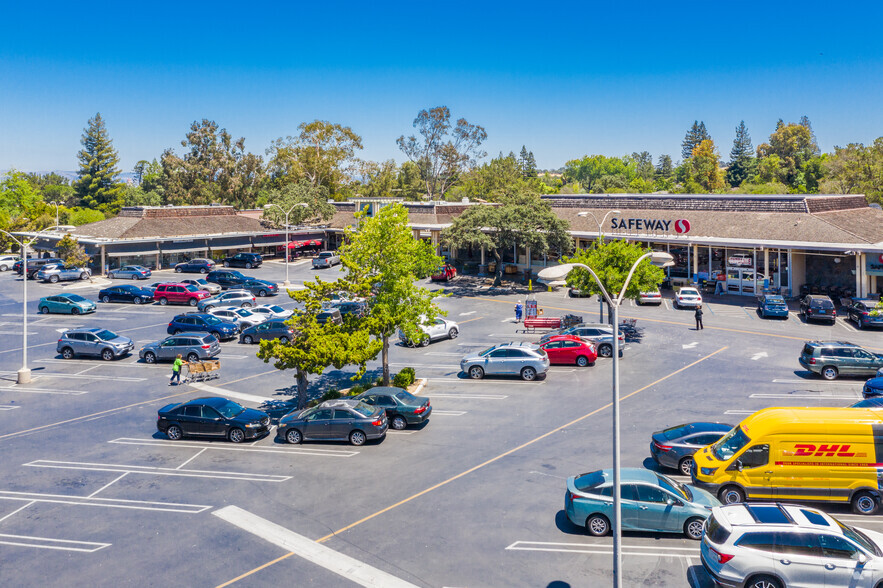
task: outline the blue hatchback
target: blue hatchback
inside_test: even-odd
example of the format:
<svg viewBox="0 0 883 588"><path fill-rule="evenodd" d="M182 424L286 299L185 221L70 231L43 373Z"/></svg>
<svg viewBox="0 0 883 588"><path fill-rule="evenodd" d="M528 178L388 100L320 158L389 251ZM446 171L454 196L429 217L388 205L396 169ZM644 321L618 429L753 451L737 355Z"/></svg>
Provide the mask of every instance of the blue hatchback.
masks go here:
<svg viewBox="0 0 883 588"><path fill-rule="evenodd" d="M186 313L174 317L167 327L167 333L170 335L176 335L182 332L207 332L213 335L220 340L233 338L237 336L239 332L238 326L234 323L223 320L211 314L197 313Z"/></svg>
<svg viewBox="0 0 883 588"><path fill-rule="evenodd" d="M773 317L783 318L787 319L789 315L789 311L786 303L784 299L781 295L764 295L758 299L758 312L762 318Z"/></svg>
<svg viewBox="0 0 883 588"><path fill-rule="evenodd" d="M879 376L868 380L864 385L862 392L864 398L879 397L883 397L883 376Z"/></svg>

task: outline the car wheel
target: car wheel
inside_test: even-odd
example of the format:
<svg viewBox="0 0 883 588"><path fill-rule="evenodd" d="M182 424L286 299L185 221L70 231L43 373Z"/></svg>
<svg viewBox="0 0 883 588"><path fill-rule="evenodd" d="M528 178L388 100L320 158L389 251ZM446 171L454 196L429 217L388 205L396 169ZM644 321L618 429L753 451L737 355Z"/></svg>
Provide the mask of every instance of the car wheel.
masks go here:
<svg viewBox="0 0 883 588"><path fill-rule="evenodd" d="M258 291L258 296L261 297L265 297L267 294L266 290L262 289Z"/></svg>
<svg viewBox="0 0 883 588"><path fill-rule="evenodd" d="M589 365L588 357L584 356L578 356L576 360L576 365L579 367L585 367Z"/></svg>
<svg viewBox="0 0 883 588"><path fill-rule="evenodd" d="M782 588L782 584L775 578L770 576L763 575L761 576L755 576L745 583L745 588Z"/></svg>
<svg viewBox="0 0 883 588"><path fill-rule="evenodd" d="M89 278L90 277L88 273L84 272L80 274L80 280L88 280Z"/></svg>
<svg viewBox="0 0 883 588"><path fill-rule="evenodd" d="M223 263L224 267L230 268L230 262L228 261L224 261Z"/></svg>
<svg viewBox="0 0 883 588"><path fill-rule="evenodd" d="M531 367L526 367L521 370L520 376L521 375L522 380L527 381L532 381L536 379L537 375L536 370Z"/></svg>
<svg viewBox="0 0 883 588"><path fill-rule="evenodd" d="M252 268L252 264L247 262L245 265L246 270L247 269L251 269Z"/></svg>
<svg viewBox="0 0 883 588"><path fill-rule="evenodd" d="M482 368L478 366L474 366L469 369L468 373L471 379L482 379L484 375L484 372Z"/></svg>
<svg viewBox="0 0 883 588"><path fill-rule="evenodd" d="M287 431L285 437L286 441L291 444L300 444L302 441L302 437L301 432L295 429L291 429Z"/></svg>
<svg viewBox="0 0 883 588"><path fill-rule="evenodd" d="M74 351L69 347L64 347L61 351L62 358L65 359L72 359L74 356Z"/></svg>
<svg viewBox="0 0 883 588"><path fill-rule="evenodd" d="M181 267L175 267L175 272L177 273L181 273L183 272L183 268Z"/></svg>
<svg viewBox="0 0 883 588"><path fill-rule="evenodd" d="M205 268L200 268L200 273L202 274L206 274L208 270Z"/></svg>
<svg viewBox="0 0 883 588"><path fill-rule="evenodd" d="M430 343L430 338L427 334L424 338L422 338L419 344L420 347L427 347Z"/></svg>
<svg viewBox="0 0 883 588"><path fill-rule="evenodd" d="M390 426L395 430L404 430L407 426L407 421L403 416L399 415L395 415L390 422Z"/></svg>
<svg viewBox="0 0 883 588"><path fill-rule="evenodd" d="M145 363L152 364L156 363L156 355L152 352L146 352L144 356Z"/></svg>
<svg viewBox="0 0 883 588"><path fill-rule="evenodd" d="M104 349L101 354L102 359L106 361L110 361L114 359L114 355L111 349Z"/></svg>
<svg viewBox="0 0 883 588"><path fill-rule="evenodd" d="M366 442L367 438L364 432L359 430L355 430L350 433L349 438L351 444L355 446L362 446Z"/></svg>
<svg viewBox="0 0 883 588"><path fill-rule="evenodd" d="M736 486L728 485L722 488L719 493L719 499L724 504L733 504L740 503L745 501L745 495L743 490Z"/></svg>
<svg viewBox="0 0 883 588"><path fill-rule="evenodd" d="M178 425L172 425L167 428L166 434L169 440L175 441L180 440L183 436L183 431Z"/></svg>
<svg viewBox="0 0 883 588"><path fill-rule="evenodd" d="M130 277L130 279L135 280L139 279L138 275L134 274L133 273Z"/></svg>
<svg viewBox="0 0 883 588"><path fill-rule="evenodd" d="M173 335L177 335L181 333L182 331L179 329L174 329L172 333Z"/></svg>
<svg viewBox="0 0 883 588"><path fill-rule="evenodd" d="M250 335L246 335L244 336L243 337L243 343L247 344L251 344L255 341L253 341L253 337Z"/></svg>
<svg viewBox="0 0 883 588"><path fill-rule="evenodd" d="M164 306L168 304L168 302L167 298L163 297L162 296L159 300L160 305L162 305Z"/></svg>
<svg viewBox="0 0 883 588"><path fill-rule="evenodd" d="M59 277L55 275L51 275L53 276L50 276L49 281L52 283L56 283L59 281Z"/></svg>
<svg viewBox="0 0 883 588"><path fill-rule="evenodd" d="M879 508L879 502L874 495L867 491L862 491L854 495L851 501L853 510L856 514L869 515L876 514Z"/></svg>
<svg viewBox="0 0 883 588"><path fill-rule="evenodd" d="M112 273L108 273L107 275L108 279L114 279L114 274Z"/></svg>
<svg viewBox="0 0 883 588"><path fill-rule="evenodd" d="M214 331L210 333L210 334L220 341L221 340L221 336L219 332L215 331Z"/></svg>
<svg viewBox="0 0 883 588"><path fill-rule="evenodd" d="M289 338L285 336L279 338L281 343L286 344L289 342Z"/></svg>
<svg viewBox="0 0 883 588"><path fill-rule="evenodd" d="M611 344L601 344L598 349L598 356L607 358L612 357L613 349Z"/></svg>
<svg viewBox="0 0 883 588"><path fill-rule="evenodd" d="M9 269L8 266L4 265L0 265L0 271L7 271Z"/></svg>
<svg viewBox="0 0 883 588"><path fill-rule="evenodd" d="M79 308L75 307L74 307L72 308L71 309L71 314L74 315L79 315L80 313L80 312Z"/></svg>
<svg viewBox="0 0 883 588"><path fill-rule="evenodd" d="M199 301L195 298L190 298L188 303L189 303L190 306L193 307L197 306L198 302Z"/></svg>
<svg viewBox="0 0 883 588"><path fill-rule="evenodd" d="M104 295L101 299L103 303L108 303L110 302L110 298L108 295Z"/></svg>
<svg viewBox="0 0 883 588"><path fill-rule="evenodd" d="M49 312L49 308L45 306L44 306L40 308L40 313L44 314L48 314Z"/></svg>
<svg viewBox="0 0 883 588"><path fill-rule="evenodd" d="M200 358L195 352L192 352L188 354L186 360L190 363L195 363L199 362Z"/></svg>
<svg viewBox="0 0 883 588"><path fill-rule="evenodd" d="M837 378L839 374L838 369L833 366L824 366L821 371L820 374L824 379L829 380L833 380Z"/></svg>
<svg viewBox="0 0 883 588"><path fill-rule="evenodd" d="M692 456L688 456L680 460L678 465L678 469L682 475L689 476L691 475L691 471L694 465L694 460Z"/></svg>
<svg viewBox="0 0 883 588"><path fill-rule="evenodd" d="M689 518L684 525L684 533L687 538L698 541L702 538L704 523L704 519L697 517Z"/></svg>
<svg viewBox="0 0 883 588"><path fill-rule="evenodd" d="M593 536L599 537L607 535L610 531L610 522L604 515L598 514L592 514L586 521L585 526L588 533Z"/></svg>
<svg viewBox="0 0 883 588"><path fill-rule="evenodd" d="M457 328L451 328L448 333L449 338L453 340L457 338L459 333Z"/></svg>
<svg viewBox="0 0 883 588"><path fill-rule="evenodd" d="M139 305L142 303L142 299L139 297L135 297L133 301L135 303L133 304Z"/></svg>
<svg viewBox="0 0 883 588"><path fill-rule="evenodd" d="M234 428L229 431L228 435L228 439L233 443L240 443L245 440L245 434L240 428Z"/></svg>

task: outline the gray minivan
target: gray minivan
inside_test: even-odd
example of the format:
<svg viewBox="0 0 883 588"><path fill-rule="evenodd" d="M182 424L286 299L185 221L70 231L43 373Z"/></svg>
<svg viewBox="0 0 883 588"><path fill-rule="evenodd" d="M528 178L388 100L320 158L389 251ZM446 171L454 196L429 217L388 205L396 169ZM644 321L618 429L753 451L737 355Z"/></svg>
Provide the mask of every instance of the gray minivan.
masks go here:
<svg viewBox="0 0 883 588"><path fill-rule="evenodd" d="M132 339L118 335L109 330L98 328L78 328L65 331L58 340L57 351L64 359L73 359L76 355L97 356L108 361L128 354L135 347Z"/></svg>
<svg viewBox="0 0 883 588"><path fill-rule="evenodd" d="M212 334L196 332L185 332L167 337L163 340L147 344L139 350L139 357L150 364L160 361L173 361L179 353L186 361L191 362L213 358L221 352L220 342Z"/></svg>

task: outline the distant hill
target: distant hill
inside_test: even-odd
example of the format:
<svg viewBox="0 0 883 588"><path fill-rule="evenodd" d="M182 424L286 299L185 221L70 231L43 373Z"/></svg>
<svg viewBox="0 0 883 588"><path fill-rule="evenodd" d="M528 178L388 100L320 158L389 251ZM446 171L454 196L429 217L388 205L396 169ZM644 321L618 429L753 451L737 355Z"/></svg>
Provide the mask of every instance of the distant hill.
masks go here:
<svg viewBox="0 0 883 588"><path fill-rule="evenodd" d="M52 170L42 170L44 171L27 172L30 173L35 173L41 175L52 173L58 174L72 182L76 180L78 176L76 171ZM121 181L132 184L134 184L136 175L132 172L122 172L118 177Z"/></svg>

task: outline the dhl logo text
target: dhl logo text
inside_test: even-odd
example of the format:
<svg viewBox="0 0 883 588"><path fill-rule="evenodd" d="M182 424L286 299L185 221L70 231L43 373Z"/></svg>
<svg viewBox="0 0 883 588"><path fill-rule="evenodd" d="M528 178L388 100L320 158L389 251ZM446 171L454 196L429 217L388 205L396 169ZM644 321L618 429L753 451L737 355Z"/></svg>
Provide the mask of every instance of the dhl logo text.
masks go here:
<svg viewBox="0 0 883 588"><path fill-rule="evenodd" d="M830 445L824 444L820 445L808 444L795 444L794 456L826 456L853 457L857 454L848 451L852 447L848 444L841 445L837 444Z"/></svg>

